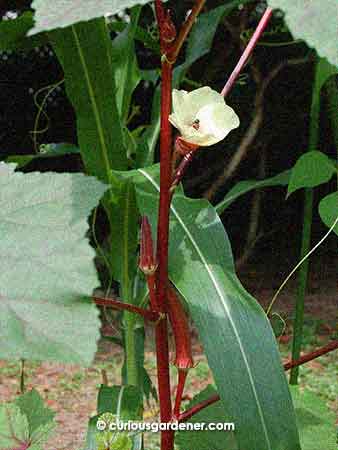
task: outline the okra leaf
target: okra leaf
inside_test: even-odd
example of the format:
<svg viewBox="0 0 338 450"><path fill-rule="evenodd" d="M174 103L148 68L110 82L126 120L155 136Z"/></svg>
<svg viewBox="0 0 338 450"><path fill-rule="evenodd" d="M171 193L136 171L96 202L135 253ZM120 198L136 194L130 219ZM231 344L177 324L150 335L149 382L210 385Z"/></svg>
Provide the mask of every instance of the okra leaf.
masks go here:
<svg viewBox="0 0 338 450"><path fill-rule="evenodd" d="M145 4L151 0L56 0L52 1L40 0L33 0L31 7L35 10L35 26L29 31L29 35L35 34L44 31L49 31L58 28L63 28L78 22L84 22L104 16L108 14L113 15L127 8L131 8L136 5Z"/></svg>
<svg viewBox="0 0 338 450"><path fill-rule="evenodd" d="M98 311L91 299L92 292L99 284L94 262L95 253L85 236L88 230L87 218L108 187L92 177L88 177L82 174L30 173L26 174L15 172L15 165L0 163L0 259L2 268L0 274L0 359L16 359L55 360L86 365L91 363L96 350L96 342L99 337L99 326Z"/></svg>
<svg viewBox="0 0 338 450"><path fill-rule="evenodd" d="M282 9L286 15L286 22L292 34L296 38L305 40L310 47L314 47L317 51L319 56L327 58L331 64L338 66L337 37L337 4L336 0L327 0L324 2L319 1L297 0L268 0L270 7Z"/></svg>

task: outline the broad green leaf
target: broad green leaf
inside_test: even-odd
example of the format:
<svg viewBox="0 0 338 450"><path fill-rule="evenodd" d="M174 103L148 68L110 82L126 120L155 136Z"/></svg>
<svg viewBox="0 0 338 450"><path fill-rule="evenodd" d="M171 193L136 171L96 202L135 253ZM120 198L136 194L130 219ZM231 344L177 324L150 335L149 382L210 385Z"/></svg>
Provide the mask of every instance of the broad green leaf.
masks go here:
<svg viewBox="0 0 338 450"><path fill-rule="evenodd" d="M118 110L124 124L126 124L133 92L141 79L136 56L134 42L135 34L140 12L140 7L136 7L132 9L131 17L131 21L123 32L120 33L114 40L112 44L112 61L115 79L116 93L116 102Z"/></svg>
<svg viewBox="0 0 338 450"><path fill-rule="evenodd" d="M33 389L18 397L15 402L19 407L22 413L26 415L28 422L30 435L38 431L39 427L43 426L53 421L55 413L50 409L45 406L43 400L39 394L35 389Z"/></svg>
<svg viewBox="0 0 338 450"><path fill-rule="evenodd" d="M93 260L95 254L84 235L88 229L87 218L107 188L95 179L79 174L32 173L24 174L18 172L14 173L15 165L0 163L0 252L1 258L0 289L0 339L2 343L0 349L0 358L17 359L55 360L83 364L90 364L96 350L96 342L99 336L99 326L98 311L91 299L92 292L99 284Z"/></svg>
<svg viewBox="0 0 338 450"><path fill-rule="evenodd" d="M335 192L328 195L321 200L319 204L319 213L322 220L327 227L331 228L338 217L338 192ZM337 222L334 228L334 232L338 235L338 224Z"/></svg>
<svg viewBox="0 0 338 450"><path fill-rule="evenodd" d="M0 51L13 50L30 50L36 46L47 44L47 38L45 34L35 35L29 38L26 37L26 33L33 27L34 23L33 13L28 10L17 18L8 20L2 20L0 23Z"/></svg>
<svg viewBox="0 0 338 450"><path fill-rule="evenodd" d="M109 169L114 168L119 170L127 169L127 160L126 153L123 143L123 133L115 98L116 90L112 59L111 42L104 19L97 19L87 23L82 23L49 34L56 53L64 69L67 94L75 109L77 121L77 130L80 149L87 171L105 182L109 180ZM57 2L42 3L54 6ZM68 9L64 4L64 10Z"/></svg>
<svg viewBox="0 0 338 450"><path fill-rule="evenodd" d="M75 154L79 153L79 148L72 144L66 143L52 143L50 144L45 144L41 145L39 153L34 154L18 155L13 155L6 158L5 162L9 163L13 163L17 164L17 168L21 168L24 167L34 160L41 158L50 158L64 156L70 154Z"/></svg>
<svg viewBox="0 0 338 450"><path fill-rule="evenodd" d="M235 438L234 433L230 431L192 430L187 430L176 433L175 438L175 443L180 450L210 450L211 447L214 450L238 450ZM221 402L216 402L201 411L192 417L187 423L211 423L213 424L228 423L228 421ZM210 385L192 399L193 400L187 405L187 409L207 399L218 392Z"/></svg>
<svg viewBox="0 0 338 450"><path fill-rule="evenodd" d="M12 403L4 403L0 405L0 450L4 450L11 449L15 450L20 448L20 444L29 443L29 428L27 419L18 406Z"/></svg>
<svg viewBox="0 0 338 450"><path fill-rule="evenodd" d="M328 408L323 400L312 392L305 390L304 391L300 390L298 386L290 386L291 391L296 413L298 426L302 448L304 450L337 450L337 432L335 422L335 414L331 411Z"/></svg>
<svg viewBox="0 0 338 450"><path fill-rule="evenodd" d="M184 197L181 192L176 192L171 209L170 226L169 273L171 279L188 303L192 317L195 322L221 397L227 420L236 424L236 435L240 449L261 450L299 450L298 439L291 399L275 339L270 325L262 308L244 289L236 277L230 244L222 224L213 207L206 200L194 200ZM135 174L126 173L127 177L134 176L139 207L142 214L146 214L152 222L152 227L156 227L159 188L158 179L158 166L137 170Z"/></svg>
<svg viewBox="0 0 338 450"><path fill-rule="evenodd" d="M297 190L303 188L311 188L327 182L329 181L336 171L334 165L327 155L319 151L308 151L299 158L292 169L288 189L288 196Z"/></svg>
<svg viewBox="0 0 338 450"><path fill-rule="evenodd" d="M319 56L327 58L331 64L338 66L337 37L337 0L316 1L302 0L268 0L269 5L273 8L279 8L286 12L286 22L290 30L294 37L305 40L310 47L314 47L317 51Z"/></svg>
<svg viewBox="0 0 338 450"><path fill-rule="evenodd" d="M148 3L151 0L56 0L52 1L40 0L33 0L31 7L35 10L35 25L33 29L29 31L29 35L58 28L63 28L76 23L86 21L104 16L108 14L113 15L127 8L130 8L136 5Z"/></svg>
<svg viewBox="0 0 338 450"><path fill-rule="evenodd" d="M277 175L266 179L260 180L246 180L238 182L226 195L222 201L216 205L216 210L219 215L232 204L236 200L241 196L253 190L262 188L266 187L279 186L287 186L289 182L290 174L290 170L286 170Z"/></svg>

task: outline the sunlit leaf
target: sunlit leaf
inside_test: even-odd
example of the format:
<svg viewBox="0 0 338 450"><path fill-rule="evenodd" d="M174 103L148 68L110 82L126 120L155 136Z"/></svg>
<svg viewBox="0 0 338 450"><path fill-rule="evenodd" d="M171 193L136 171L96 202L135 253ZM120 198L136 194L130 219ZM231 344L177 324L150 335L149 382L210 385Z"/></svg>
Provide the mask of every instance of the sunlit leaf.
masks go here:
<svg viewBox="0 0 338 450"><path fill-rule="evenodd" d="M319 56L327 58L331 64L338 66L337 35L337 0L331 0L319 1L313 0L268 0L269 5L274 8L282 9L286 14L286 22L289 27L291 32L295 38L304 39L310 47L314 47L317 51Z"/></svg>
<svg viewBox="0 0 338 450"><path fill-rule="evenodd" d="M104 16L107 14L115 14L127 8L130 8L136 5L148 3L151 0L56 0L52 1L40 0L34 0L31 6L35 11L35 26L29 33L30 35L43 31L52 30L56 28L63 28L78 22L87 21Z"/></svg>

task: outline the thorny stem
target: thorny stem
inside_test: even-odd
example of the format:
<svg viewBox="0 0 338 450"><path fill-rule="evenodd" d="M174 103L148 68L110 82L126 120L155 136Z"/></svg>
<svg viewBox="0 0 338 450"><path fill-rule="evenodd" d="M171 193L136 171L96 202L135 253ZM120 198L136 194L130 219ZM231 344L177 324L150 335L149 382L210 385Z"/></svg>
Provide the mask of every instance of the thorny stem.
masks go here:
<svg viewBox="0 0 338 450"><path fill-rule="evenodd" d="M93 299L96 304L100 306L110 307L112 309L128 311L139 314L146 319L152 322L156 322L160 319L160 314L155 311L144 309L135 305L130 304L111 298L106 298L98 297L94 296Z"/></svg>
<svg viewBox="0 0 338 450"><path fill-rule="evenodd" d="M260 37L264 31L272 15L272 8L268 7L262 17L255 31L243 53L232 73L226 83L221 93L225 98L233 86L240 73L248 60L254 49Z"/></svg>
<svg viewBox="0 0 338 450"><path fill-rule="evenodd" d="M289 370L294 367L297 367L305 363L315 359L334 350L338 349L338 340L336 340L331 342L325 346L303 356L297 360L293 361L290 361L283 366L285 371ZM179 415L178 421L182 422L186 421L203 409L220 400L220 396L218 394L214 394L214 395L188 409Z"/></svg>

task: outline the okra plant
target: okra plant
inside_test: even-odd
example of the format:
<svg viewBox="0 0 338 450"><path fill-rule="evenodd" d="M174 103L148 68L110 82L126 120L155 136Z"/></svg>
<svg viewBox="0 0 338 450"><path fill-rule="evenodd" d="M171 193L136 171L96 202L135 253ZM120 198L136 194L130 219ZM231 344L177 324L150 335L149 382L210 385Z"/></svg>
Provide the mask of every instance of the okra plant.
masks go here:
<svg viewBox="0 0 338 450"><path fill-rule="evenodd" d="M228 196L216 206L203 199L191 199L186 196L181 182L197 152L213 151L209 147L226 139L229 133L238 133L241 118L232 104L231 91L273 15L272 7L284 7L291 31L317 49L327 68L316 95L329 76L337 72L337 59L331 46L318 39L318 27L313 30L306 22L312 13L326 15L322 7L305 1L271 0L232 71L220 92L213 86L201 86L189 91L181 88L189 67L208 52L219 22L234 10L250 1L226 1L215 9L204 11L208 1L196 0L180 26L175 25L169 7L175 8L175 2L155 1L153 9L159 40L141 26L142 9L147 1L123 0L52 1L33 0L33 11L0 25L0 40L6 32L6 46L20 51L46 41L52 46L63 69L66 92L76 114L78 147L65 145L47 146L44 154L32 155L31 159L76 152L81 155L85 174L22 173L20 157L0 164L0 225L1 229L0 252L3 267L0 280L0 358L52 360L89 365L93 359L99 334L98 306L122 312L120 341L125 353L121 386L102 385L98 394L97 415L90 419L84 450L135 450L144 448L142 433L112 432L117 417L140 423L144 412L144 398L155 392L144 366L144 322L155 330L159 419L162 423L181 423L191 420L235 423L235 432L220 432L214 438L200 432L178 432L168 429L161 432L160 450L203 450L299 450L304 441L302 423L298 423L284 371L317 357L319 352L294 359L283 367L268 314L244 288L237 277L229 239L219 216L229 204ZM27 405L34 402L44 420L46 434L51 431L52 416L32 391L18 398L15 405L0 405L0 449L41 449L34 439L34 415ZM187 408L182 407L187 374L195 368L189 320L196 325L216 386L198 394ZM130 126L136 111L132 95L142 79L154 85L151 124L140 128ZM134 40L140 40L157 54L160 70L141 71L138 66ZM175 345L173 363L177 370L176 388L171 387L170 370L169 325L172 329ZM111 233L105 242L98 242L99 228L98 211L105 215ZM108 280L100 291L94 256L104 268ZM128 8L124 21L108 19ZM85 238L90 217L92 247ZM112 280L118 284L118 293L114 298L111 288ZM338 348L337 341L319 353ZM303 397L297 391L294 401L299 405ZM157 140L159 144L159 163L155 163ZM239 190L236 197L255 187ZM331 215L323 221L332 226ZM330 37L334 34L330 25L327 29ZM334 0L327 5L335 11ZM331 161L331 172L337 169Z"/></svg>

